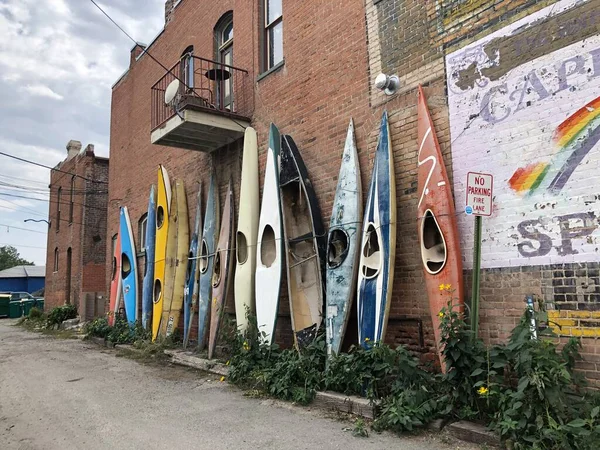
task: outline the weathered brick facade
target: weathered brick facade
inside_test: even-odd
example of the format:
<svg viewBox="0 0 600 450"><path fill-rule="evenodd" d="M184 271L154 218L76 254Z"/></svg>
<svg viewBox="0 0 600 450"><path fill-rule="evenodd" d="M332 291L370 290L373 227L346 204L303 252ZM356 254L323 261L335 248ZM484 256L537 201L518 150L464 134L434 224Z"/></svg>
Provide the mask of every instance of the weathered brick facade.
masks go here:
<svg viewBox="0 0 600 450"><path fill-rule="evenodd" d="M89 145L81 151L81 144L77 141L70 141L67 147L69 153L67 159L59 164L51 173L49 219L51 224L48 235L45 296L47 309L68 303L76 305L81 317L90 319L95 315L103 313L106 288L106 224L108 189L108 158L95 157L93 145ZM58 268L55 263L55 251L58 251Z"/></svg>
<svg viewBox="0 0 600 450"><path fill-rule="evenodd" d="M234 32L234 65L248 70L253 90L252 126L259 132L261 184L269 122L273 122L298 143L319 200L325 223L329 221L348 119L354 118L365 196L370 178L380 116L385 108L389 112L397 183L398 229L394 291L386 342L407 344L426 360L434 361L431 325L416 234L417 180L416 87L423 83L449 174L454 185L466 268L470 266L472 244L470 222L463 218L465 165L461 155L471 152L474 169L489 159L498 184L509 180L493 170L520 159L518 153L502 160L493 160L485 150L494 146L495 133L504 133L493 124L485 128L484 117L470 112L470 124L458 121L452 83L457 79L469 93L485 85L482 76L500 80L512 71L534 64L538 58L579 42L597 39L599 22L588 19L600 6L597 0L575 5L575 1L367 0L350 0L342 2L283 1L284 66L261 78L262 2L183 0L174 9L168 6L169 23L148 50L167 67L176 62L186 47L193 44L195 55L214 59L213 28L224 14L233 10ZM117 233L119 205L128 206L133 224L145 214L149 185L156 182L157 164L164 164L172 177L184 179L192 218L198 182L206 183L208 169L212 163L217 170L222 202L230 174L234 179L238 196L242 146L237 143L209 154L150 145L150 88L165 72L146 54L136 60L113 88L111 131L111 156L108 235ZM562 310L553 313L579 330L594 320L598 298L597 249L575 246L580 259L531 260L518 253L518 245L533 237L517 234L505 251L516 251L515 264L485 246L496 238L494 226L484 228L484 244L481 316L481 336L492 342L505 338L524 310L524 295L534 293ZM451 65L451 55L529 16L528 25L512 31L508 39L495 40L488 53L474 57L475 66ZM574 242L580 242L585 227L585 238L597 243L597 201L588 208L591 224L583 225L567 218L562 230ZM595 337L584 338L585 369L590 378L599 377L600 349ZM389 97L373 87L374 78L381 72L399 75L402 85L396 94ZM575 72L590 78L600 71L600 60L590 57L580 66L577 59L566 68L569 78ZM286 287L282 287L278 340L289 343L289 318ZM485 142L456 145L474 129L487 131ZM599 169L598 148L588 153L589 168ZM554 150L540 145L530 158L549 157ZM543 222L552 215L552 207L540 208L535 217ZM527 131L532 140L546 132L534 124ZM573 103L563 109L561 121L581 107ZM347 343L355 337L356 327L350 324ZM508 211L495 199L497 215ZM590 89L581 84L578 88L592 100ZM470 271L466 270L467 293L470 297ZM586 310L576 319L566 312ZM479 67L485 56L490 64ZM495 65L499 53L502 67Z"/></svg>

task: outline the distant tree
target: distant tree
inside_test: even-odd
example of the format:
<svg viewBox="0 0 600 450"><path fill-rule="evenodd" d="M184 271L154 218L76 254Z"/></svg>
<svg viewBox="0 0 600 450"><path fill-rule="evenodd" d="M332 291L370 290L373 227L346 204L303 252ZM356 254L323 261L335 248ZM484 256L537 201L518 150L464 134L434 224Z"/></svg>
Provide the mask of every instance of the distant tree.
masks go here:
<svg viewBox="0 0 600 450"><path fill-rule="evenodd" d="M20 255L15 247L9 245L5 246L0 246L0 270L4 270L15 266L22 265L34 265L34 263L26 260L20 257Z"/></svg>

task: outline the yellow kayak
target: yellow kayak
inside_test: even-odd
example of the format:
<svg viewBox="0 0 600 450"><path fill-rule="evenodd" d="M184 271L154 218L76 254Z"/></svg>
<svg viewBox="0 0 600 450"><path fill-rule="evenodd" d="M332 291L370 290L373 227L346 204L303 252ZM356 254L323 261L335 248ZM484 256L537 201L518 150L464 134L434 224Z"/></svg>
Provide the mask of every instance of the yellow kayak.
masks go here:
<svg viewBox="0 0 600 450"><path fill-rule="evenodd" d="M169 337L178 327L183 305L189 243L189 230L187 201L183 180L175 180L173 186L173 194L169 218L169 227L167 239L164 290L164 297L160 330L161 336Z"/></svg>
<svg viewBox="0 0 600 450"><path fill-rule="evenodd" d="M164 292L165 268L167 238L169 225L169 215L171 200L171 187L169 178L166 169L161 164L158 169L156 222L154 270L153 307L152 324L152 340L155 341L158 335L163 308Z"/></svg>

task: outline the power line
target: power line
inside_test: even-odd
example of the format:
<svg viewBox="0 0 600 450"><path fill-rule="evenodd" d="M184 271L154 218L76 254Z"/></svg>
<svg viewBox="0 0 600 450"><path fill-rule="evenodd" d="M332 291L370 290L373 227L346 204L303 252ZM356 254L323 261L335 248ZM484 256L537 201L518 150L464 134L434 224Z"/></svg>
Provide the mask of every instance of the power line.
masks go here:
<svg viewBox="0 0 600 450"><path fill-rule="evenodd" d="M126 36L137 46L140 44L130 35L114 20L97 4L95 0L90 0L93 5L99 10ZM169 69L165 66L157 59L146 49L144 48L142 52L146 54L166 71L170 74L187 88L189 88L189 86Z"/></svg>
<svg viewBox="0 0 600 450"><path fill-rule="evenodd" d="M19 230L25 231L42 234L47 234L47 232L43 232L41 231L18 227L11 225L4 224L0 224L0 227L6 227L8 228L7 232L9 232L11 228Z"/></svg>
<svg viewBox="0 0 600 450"><path fill-rule="evenodd" d="M74 176L91 182L97 183L108 184L108 182L96 180L91 179L71 172L65 171L55 168L33 161L22 158L2 152L0 152L0 155L15 159L16 160L30 164L48 169L52 171Z"/></svg>
<svg viewBox="0 0 600 450"><path fill-rule="evenodd" d="M70 202L59 202L55 200L48 198L46 199L19 195L10 193L0 192L0 196L5 196L39 201L52 204L69 205L72 203ZM107 209L84 204L84 203L73 202L73 205L83 206L85 208L93 209L103 211Z"/></svg>
<svg viewBox="0 0 600 450"><path fill-rule="evenodd" d="M0 246L6 246L19 247L28 248L41 249L45 250L48 248L46 247L32 246L28 245L11 243L0 243Z"/></svg>

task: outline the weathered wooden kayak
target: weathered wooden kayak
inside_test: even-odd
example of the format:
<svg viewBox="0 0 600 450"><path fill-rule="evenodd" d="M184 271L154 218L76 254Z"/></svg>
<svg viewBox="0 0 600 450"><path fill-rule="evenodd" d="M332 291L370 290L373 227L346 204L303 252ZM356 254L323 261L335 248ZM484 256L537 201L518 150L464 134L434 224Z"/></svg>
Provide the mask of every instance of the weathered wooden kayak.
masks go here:
<svg viewBox="0 0 600 450"><path fill-rule="evenodd" d="M164 166L160 165L158 169L157 198L155 244L155 254L153 300L152 329L152 341L156 340L160 329L160 325L162 317L164 294L165 268L166 262L166 250L169 222L169 216L171 200L171 186L168 174Z"/></svg>
<svg viewBox="0 0 600 450"><path fill-rule="evenodd" d="M208 352L208 358L212 359L217 343L219 331L229 292L229 287L231 283L233 264L232 250L233 244L234 220L234 212L233 183L230 179L222 216L219 237L215 254L212 284L212 294L211 315Z"/></svg>
<svg viewBox="0 0 600 450"><path fill-rule="evenodd" d="M156 206L156 186L152 185L150 191L147 215L145 242L145 261L142 292L142 325L144 329L149 329L151 324L153 297L154 271L155 258Z"/></svg>
<svg viewBox="0 0 600 450"><path fill-rule="evenodd" d="M278 311L282 271L283 247L283 235L279 183L279 168L281 140L279 131L275 125L271 123L269 135L269 146L267 150L267 156L259 225L255 284L256 314L258 329L264 343L269 344L273 342Z"/></svg>
<svg viewBox="0 0 600 450"><path fill-rule="evenodd" d="M136 251L131 224L127 207L123 206L120 211L121 258L121 270L123 298L127 320L129 324L134 324L138 318L138 303L139 295L138 280Z"/></svg>
<svg viewBox="0 0 600 450"><path fill-rule="evenodd" d="M328 355L338 354L341 348L350 313L352 302L356 291L357 267L359 254L358 248L362 227L362 190L359 164L353 124L350 120L344 148L335 196L333 204L328 236L326 262L326 338Z"/></svg>
<svg viewBox="0 0 600 450"><path fill-rule="evenodd" d="M387 112L384 112L382 117L371 182L364 215L357 285L357 303L359 343L366 347L384 340L390 306L394 273L396 238L396 191L393 158Z"/></svg>
<svg viewBox="0 0 600 450"><path fill-rule="evenodd" d="M196 207L196 214L194 228L190 240L190 244L188 256L184 293L184 330L183 347L186 348L188 344L194 313L197 306L198 292L199 269L198 258L199 238L202 226L202 212L201 208L202 192L200 184L197 196Z"/></svg>
<svg viewBox="0 0 600 450"><path fill-rule="evenodd" d="M218 189L214 167L211 171L211 177L207 200L207 204L204 221L199 263L200 269L198 307L198 344L199 350L204 349L207 341L208 327L212 297L212 281L214 261L214 252L216 248L217 232L219 224L219 202Z"/></svg>
<svg viewBox="0 0 600 450"><path fill-rule="evenodd" d="M256 250L258 227L258 221L260 209L257 135L253 128L247 127L245 132L238 218L236 240L236 263L234 285L235 306L237 327L242 334L247 328L247 310L254 314L255 309L254 305L256 260Z"/></svg>
<svg viewBox="0 0 600 450"><path fill-rule="evenodd" d="M121 262L121 234L119 230L116 237L112 266L112 272L111 287L109 303L109 313L108 321L111 327L114 323L115 316L118 312L119 304L121 300L122 294Z"/></svg>
<svg viewBox="0 0 600 450"><path fill-rule="evenodd" d="M314 340L321 324L323 315L324 291L323 263L325 256L326 238L316 195L309 179L307 170L292 136L284 135L282 139L280 162L280 176L279 180L282 210L288 290L292 326L296 348L300 350Z"/></svg>
<svg viewBox="0 0 600 450"><path fill-rule="evenodd" d="M463 308L463 289L462 262L460 250L460 241L458 232L452 191L438 141L422 88L419 85L418 112L418 210L417 215L418 235L434 333L442 370L445 369L441 353L442 347L440 343L441 333L439 312L452 300L461 313Z"/></svg>
<svg viewBox="0 0 600 450"><path fill-rule="evenodd" d="M183 182L182 180L175 180L169 218L169 231L167 241L167 255L165 271L165 295L163 305L163 316L161 320L161 334L167 338L177 329L183 305L183 296L187 264L187 256L189 244L189 233L187 199Z"/></svg>

